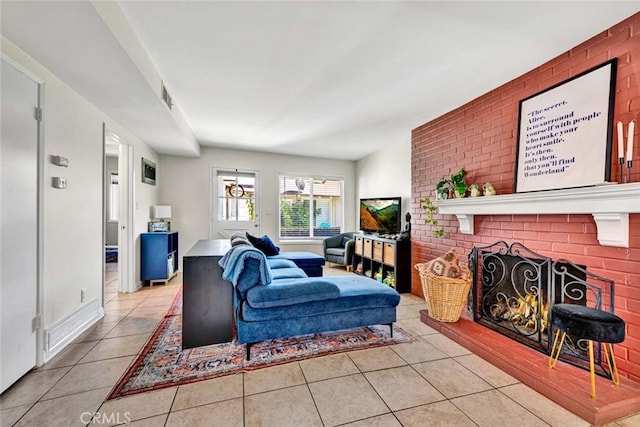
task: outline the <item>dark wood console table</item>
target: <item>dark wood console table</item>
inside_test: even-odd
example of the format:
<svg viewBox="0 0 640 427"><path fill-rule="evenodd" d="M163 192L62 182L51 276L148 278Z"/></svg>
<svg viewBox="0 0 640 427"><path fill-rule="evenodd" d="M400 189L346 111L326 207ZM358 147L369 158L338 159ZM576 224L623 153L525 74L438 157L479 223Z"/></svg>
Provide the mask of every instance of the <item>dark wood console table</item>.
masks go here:
<svg viewBox="0 0 640 427"><path fill-rule="evenodd" d="M183 258L183 303L182 348L189 348L231 341L233 337L233 289L230 283L222 279L222 271L218 262L231 247L229 239L199 240Z"/></svg>

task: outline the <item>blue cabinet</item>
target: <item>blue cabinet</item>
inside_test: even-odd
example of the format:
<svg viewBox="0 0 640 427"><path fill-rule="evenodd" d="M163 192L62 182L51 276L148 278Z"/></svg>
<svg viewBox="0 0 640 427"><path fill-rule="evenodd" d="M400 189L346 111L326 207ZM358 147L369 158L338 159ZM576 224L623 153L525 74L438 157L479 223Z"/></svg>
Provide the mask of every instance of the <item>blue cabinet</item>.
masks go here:
<svg viewBox="0 0 640 427"><path fill-rule="evenodd" d="M154 232L150 233L141 233L141 281L149 281L151 286L156 282L167 282L177 274L178 268L178 232Z"/></svg>

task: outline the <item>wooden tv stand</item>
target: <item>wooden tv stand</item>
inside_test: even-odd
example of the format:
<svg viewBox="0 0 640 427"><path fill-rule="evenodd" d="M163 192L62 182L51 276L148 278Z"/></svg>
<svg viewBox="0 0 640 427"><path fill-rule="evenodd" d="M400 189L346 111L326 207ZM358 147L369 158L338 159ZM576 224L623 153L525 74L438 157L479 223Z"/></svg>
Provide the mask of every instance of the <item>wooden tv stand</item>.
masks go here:
<svg viewBox="0 0 640 427"><path fill-rule="evenodd" d="M382 266L383 277L387 277L387 273L391 272L395 274L395 283L396 290L400 293L411 293L411 242L409 238L400 240L380 237L373 235L356 233L354 236L354 254L352 266L354 272L358 272L358 265L362 264L359 274L373 278L375 274Z"/></svg>

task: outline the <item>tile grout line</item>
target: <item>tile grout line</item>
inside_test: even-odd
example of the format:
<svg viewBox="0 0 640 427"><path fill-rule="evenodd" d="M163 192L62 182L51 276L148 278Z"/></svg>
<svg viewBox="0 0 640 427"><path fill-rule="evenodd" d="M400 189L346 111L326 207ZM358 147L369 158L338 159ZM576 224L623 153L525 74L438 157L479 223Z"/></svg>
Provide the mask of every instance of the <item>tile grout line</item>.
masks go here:
<svg viewBox="0 0 640 427"><path fill-rule="evenodd" d="M175 391L170 407L169 405L169 409L163 425L164 426L166 427L167 424L170 416L172 412L173 407L175 403L180 386L177 386Z"/></svg>
<svg viewBox="0 0 640 427"><path fill-rule="evenodd" d="M375 387L371 384L369 380L361 369L355 361L351 357L347 351L347 356L356 367L359 373L383 403L398 422L400 422L393 411ZM363 418L368 419L385 414L380 414L371 417ZM349 422L351 423L357 421L362 421L360 420L354 420ZM394 354L396 353L392 351ZM401 358L403 361L405 360ZM347 424L349 423L344 423Z"/></svg>
<svg viewBox="0 0 640 427"><path fill-rule="evenodd" d="M63 366L44 368L48 364L46 364L39 368L36 368L34 372L42 372L60 368L68 367L72 368L76 366L89 352L95 348L95 346L102 340L92 340L94 341L89 341L74 343L69 344L69 346L90 343L94 343L85 354L76 362L72 364ZM64 354L59 354L50 361L48 363L54 362L56 358Z"/></svg>
<svg viewBox="0 0 640 427"><path fill-rule="evenodd" d="M493 385L478 375L472 372L467 368L456 360L455 357L462 357L460 356L451 356L447 354L443 350L432 344L434 348L445 354L446 357L412 364L407 361L401 355L396 352L398 356L407 362L409 367L430 385L441 394L444 399L431 402L426 405L430 405L435 403L444 402L448 402L457 408L461 413L463 415L473 423L479 425L470 418L468 414L452 402L453 399L469 396L483 392L476 392L449 398L445 393L432 383L413 366L419 363L427 363L449 359L455 362L468 371L490 386L493 390L497 389ZM416 405L416 406L401 409L404 410L420 407L425 405ZM429 335L435 335L434 333Z"/></svg>
<svg viewBox="0 0 640 427"><path fill-rule="evenodd" d="M246 376L244 372L241 372L242 378L242 407L243 405L242 418L243 426L246 426L246 406L245 402L246 392L245 382Z"/></svg>
<svg viewBox="0 0 640 427"><path fill-rule="evenodd" d="M516 404L535 417L540 420L544 423L550 426L551 424L549 423L544 419L521 404L502 391L501 389L497 388L495 390Z"/></svg>
<svg viewBox="0 0 640 427"><path fill-rule="evenodd" d="M310 395L315 408L323 427L326 426L318 407L315 399L312 392L309 384L310 384L306 376L302 367L298 361L297 363L302 371L303 379L304 377L306 387Z"/></svg>
<svg viewBox="0 0 640 427"><path fill-rule="evenodd" d="M17 425L20 421L20 420L26 416L28 412L32 410L34 406L39 402L37 401L38 402L31 403L28 409L11 425L13 426ZM7 409L11 409L13 408L9 408Z"/></svg>
<svg viewBox="0 0 640 427"><path fill-rule="evenodd" d="M112 385L100 386L93 388L88 389L64 394L50 398L44 399L44 394L37 402L41 402L49 401L60 398L67 397L83 393L91 392L97 390L104 388L113 388L117 383L122 376L130 367L132 362L130 362L125 369L125 371L121 374L116 382ZM124 358L128 358L136 355L126 355L128 356L123 356L84 363L85 364L77 364L72 367L63 377L64 378L71 370L77 366L93 363ZM47 393L51 391L50 388ZM135 359L135 357L131 360Z"/></svg>

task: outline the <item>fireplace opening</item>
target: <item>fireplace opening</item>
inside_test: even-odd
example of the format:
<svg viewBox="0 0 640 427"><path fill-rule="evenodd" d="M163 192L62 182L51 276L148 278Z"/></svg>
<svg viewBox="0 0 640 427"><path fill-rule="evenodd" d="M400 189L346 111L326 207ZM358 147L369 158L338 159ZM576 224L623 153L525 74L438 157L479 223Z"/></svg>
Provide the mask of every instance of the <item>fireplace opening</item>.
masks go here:
<svg viewBox="0 0 640 427"><path fill-rule="evenodd" d="M555 332L548 315L555 303L575 304L613 311L613 281L588 272L585 266L578 265L568 260L554 260L532 251L517 242L510 244L500 241L488 246L474 247L469 257L469 267L473 275L473 281L469 307L472 317L475 321L512 339L546 354L550 354L552 339ZM560 359L588 370L587 342L568 335ZM608 369L605 369L599 343L594 343L597 371L600 375L608 376Z"/></svg>

